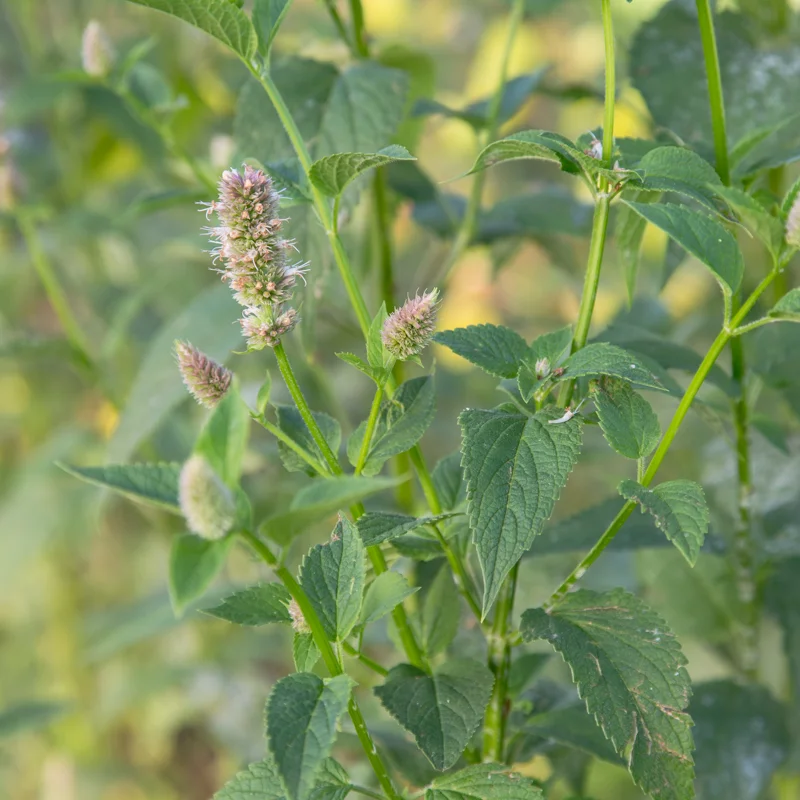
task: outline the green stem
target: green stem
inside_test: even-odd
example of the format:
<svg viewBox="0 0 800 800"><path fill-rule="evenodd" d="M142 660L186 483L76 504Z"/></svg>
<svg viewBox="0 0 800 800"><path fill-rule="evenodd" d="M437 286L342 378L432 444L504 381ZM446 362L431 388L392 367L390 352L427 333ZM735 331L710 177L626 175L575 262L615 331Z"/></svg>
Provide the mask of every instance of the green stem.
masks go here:
<svg viewBox="0 0 800 800"><path fill-rule="evenodd" d="M316 459L295 441L276 425L262 416L251 414L252 418L260 425L276 437L280 441L310 466L313 470L319 474L327 474L327 469Z"/></svg>
<svg viewBox="0 0 800 800"><path fill-rule="evenodd" d="M336 0L325 0L325 4L339 35L349 48L353 49L348 32L340 15L336 6Z"/></svg>
<svg viewBox="0 0 800 800"><path fill-rule="evenodd" d="M350 5L353 28L353 33L356 52L361 57L369 57L369 49L366 36L363 10L361 0L350 0Z"/></svg>
<svg viewBox="0 0 800 800"><path fill-rule="evenodd" d="M380 266L380 296L386 304L387 311L391 312L394 307L394 289L392 244L390 231L391 219L389 211L388 192L384 168L377 168L373 183L375 228Z"/></svg>
<svg viewBox="0 0 800 800"><path fill-rule="evenodd" d="M577 321L571 347L573 353L583 348L587 342L599 284L608 225L610 205L610 196L606 193L601 193L596 197L588 260ZM574 388L574 382L568 381L562 385L558 399L559 405L566 407L570 403Z"/></svg>
<svg viewBox="0 0 800 800"><path fill-rule="evenodd" d="M249 531L240 531L239 535L273 570L298 605L311 631L314 641L332 678L345 673L341 663L326 635L319 617L305 592L289 570L284 566L280 565L276 557L265 543ZM388 772L367 729L365 720L355 699L352 694L347 708L360 742L381 787L390 800L400 800L400 796L395 789Z"/></svg>
<svg viewBox="0 0 800 800"><path fill-rule="evenodd" d="M347 642L342 642L344 652L345 652L357 659L371 670L384 677L388 676L388 671L374 660L370 658Z"/></svg>
<svg viewBox="0 0 800 800"><path fill-rule="evenodd" d="M511 646L508 635L513 610L518 576L519 561L510 572L503 594L496 609L489 646L488 665L494 676L493 693L486 711L483 738L483 761L503 763L504 757L505 732L507 717L508 684L511 656Z"/></svg>
<svg viewBox="0 0 800 800"><path fill-rule="evenodd" d="M497 135L500 125L499 120L508 72L511 53L516 34L524 14L525 4L524 0L513 0L513 4L509 13L506 37L501 58L499 79L489 107L486 126L478 138L478 152L482 151ZM471 243L476 231L487 170L482 170L474 175L465 213L449 253L441 270L442 280L445 281Z"/></svg>
<svg viewBox="0 0 800 800"><path fill-rule="evenodd" d="M376 800L385 800L384 795L362 786L356 785L350 785L350 791L372 798L376 798Z"/></svg>
<svg viewBox="0 0 800 800"><path fill-rule="evenodd" d="M369 415L367 421L362 442L355 469L355 474L360 475L366 463L374 433L380 413L383 394L383 388L379 385L375 392Z"/></svg>
<svg viewBox="0 0 800 800"><path fill-rule="evenodd" d="M602 15L604 35L605 67L605 91L603 141L603 159L606 166L611 167L613 163L614 141L614 129L616 77L615 48L611 7L611 0L602 0Z"/></svg>
<svg viewBox="0 0 800 800"><path fill-rule="evenodd" d="M29 215L23 212L17 216L17 223L34 267L46 293L48 299L71 346L90 370L95 371L94 361L89 352L88 342L74 314L56 273L40 241L36 227Z"/></svg>
<svg viewBox="0 0 800 800"><path fill-rule="evenodd" d="M704 55L708 86L717 171L724 184L730 185L730 174L723 93L717 46L712 12L709 0L696 0L699 27Z"/></svg>
<svg viewBox="0 0 800 800"><path fill-rule="evenodd" d="M720 354L733 336L733 332L750 311L762 293L774 279L777 271L772 271L756 288L734 317L730 328L723 329L715 339L688 386L640 482L647 487L654 478L696 396ZM557 589L543 606L546 611L558 603L584 574L611 542L636 507L635 503L628 500L595 545Z"/></svg>

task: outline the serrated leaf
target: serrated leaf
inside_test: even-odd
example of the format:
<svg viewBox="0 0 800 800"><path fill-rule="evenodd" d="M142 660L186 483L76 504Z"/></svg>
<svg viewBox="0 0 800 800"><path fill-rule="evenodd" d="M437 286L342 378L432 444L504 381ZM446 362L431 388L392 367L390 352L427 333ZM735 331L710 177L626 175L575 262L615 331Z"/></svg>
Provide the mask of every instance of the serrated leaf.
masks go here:
<svg viewBox="0 0 800 800"><path fill-rule="evenodd" d="M768 317L783 321L800 322L800 289L794 288L781 298L768 313Z"/></svg>
<svg viewBox="0 0 800 800"><path fill-rule="evenodd" d="M662 230L672 239L707 266L721 285L724 292L730 295L736 292L741 284L744 268L743 257L734 237L718 222L700 212L694 211L687 207L670 204L646 204L624 201L631 208L651 223Z"/></svg>
<svg viewBox="0 0 800 800"><path fill-rule="evenodd" d="M345 352L339 352L334 354L341 360L357 369L366 375L379 386L384 386L390 374L388 369L381 367L373 367L362 359L354 354Z"/></svg>
<svg viewBox="0 0 800 800"><path fill-rule="evenodd" d="M228 0L130 0L128 1L163 12L179 18L204 31L226 45L248 62L255 53L257 45L256 33L247 15Z"/></svg>
<svg viewBox="0 0 800 800"><path fill-rule="evenodd" d="M258 530L280 545L286 545L297 535L312 525L328 518L337 511L376 493L389 489L408 479L404 476L394 477L368 477L349 475L329 477L324 480L315 480L295 494L288 511L279 513L269 518L262 523Z"/></svg>
<svg viewBox="0 0 800 800"><path fill-rule="evenodd" d="M520 363L529 356L528 344L514 331L507 327L490 324L480 324L448 331L437 332L433 337L434 341L447 347L455 353L471 362L490 374L503 378L516 378Z"/></svg>
<svg viewBox="0 0 800 800"><path fill-rule="evenodd" d="M371 322L366 341L367 359L370 366L374 369L385 369L387 362L387 354L383 344L381 336L383 325L388 315L385 302L384 301Z"/></svg>
<svg viewBox="0 0 800 800"><path fill-rule="evenodd" d="M694 736L696 744L695 765L697 775L696 784L698 796L706 800L758 800L764 796L771 782L774 772L781 766L789 750L790 739L786 724L786 709L772 697L766 688L755 685L743 685L727 680L696 685L689 710L695 723Z"/></svg>
<svg viewBox="0 0 800 800"><path fill-rule="evenodd" d="M249 626L257 626L273 623L291 623L291 618L287 609L291 598L287 590L280 583L262 583L238 591L225 598L221 604L210 608L203 609L204 613L235 624Z"/></svg>
<svg viewBox="0 0 800 800"><path fill-rule="evenodd" d="M254 0L252 15L253 22L258 38L259 48L263 55L268 55L275 37L291 4L291 0Z"/></svg>
<svg viewBox="0 0 800 800"><path fill-rule="evenodd" d="M714 213L718 213L715 196L723 185L713 166L691 150L682 147L669 146L655 148L644 155L637 167L637 171L644 172L643 189L659 192L673 192L690 198L703 205Z"/></svg>
<svg viewBox="0 0 800 800"><path fill-rule="evenodd" d="M97 467L81 467L60 463L58 465L67 473L87 482L101 487L110 489L127 497L179 514L178 487L181 465L160 463L154 464L145 463L139 464L110 465Z"/></svg>
<svg viewBox="0 0 800 800"><path fill-rule="evenodd" d="M314 641L312 633L295 633L293 640L293 661L298 672L310 672L320 658L320 653Z"/></svg>
<svg viewBox="0 0 800 800"><path fill-rule="evenodd" d="M202 596L224 566L228 552L234 539L230 536L218 540L210 541L191 534L185 534L176 537L173 542L170 554L169 571L170 598L176 615L181 616L186 607L194 600Z"/></svg>
<svg viewBox="0 0 800 800"><path fill-rule="evenodd" d="M218 405L214 408L199 435L194 448L195 453L203 456L224 482L232 488L238 485L250 430L251 417L248 409L241 397L237 382L233 381L229 389Z"/></svg>
<svg viewBox="0 0 800 800"><path fill-rule="evenodd" d="M356 524L362 540L366 546L374 546L386 541L390 541L426 525L451 518L456 515L450 511L439 515L420 517L418 518L400 514L384 512L367 512L358 519Z"/></svg>
<svg viewBox="0 0 800 800"><path fill-rule="evenodd" d="M504 765L489 763L470 766L453 774L437 778L425 792L425 800L543 800L544 796L533 780L512 772Z"/></svg>
<svg viewBox="0 0 800 800"><path fill-rule="evenodd" d="M619 486L620 495L641 505L643 510L652 515L656 525L678 549L691 565L695 564L708 529L709 521L709 511L702 488L695 481L679 480L662 483L653 489L649 489L632 480L623 480Z"/></svg>
<svg viewBox="0 0 800 800"><path fill-rule="evenodd" d="M335 740L337 722L346 710L354 682L348 675L339 675L325 681L313 674L300 672L287 676L276 683L267 702L267 740L289 800L309 800L313 795L314 784L325 759L329 756Z"/></svg>
<svg viewBox="0 0 800 800"><path fill-rule="evenodd" d="M572 326L566 326L555 331L538 336L531 344L527 358L520 366L517 381L518 388L524 401L528 402L536 391L542 386L546 378L545 373L536 373L536 363L545 358L548 363L548 373L558 366L569 351L572 339Z"/></svg>
<svg viewBox="0 0 800 800"><path fill-rule="evenodd" d="M340 153L323 157L312 164L309 173L310 180L318 189L328 196L336 197L344 192L349 183L368 170L380 167L396 161L406 161L417 160L405 148L398 145L390 145L374 153Z"/></svg>
<svg viewBox="0 0 800 800"><path fill-rule="evenodd" d="M582 425L577 418L560 424L549 424L558 414L553 411L542 412L531 417L521 414L467 409L459 417L462 434L462 454L467 486L469 520L484 577L483 613L484 617L495 599L508 572L541 532L577 459L581 447Z"/></svg>
<svg viewBox="0 0 800 800"><path fill-rule="evenodd" d="M457 634L461 612L460 600L456 586L448 569L441 568L425 594L419 618L419 642L424 653L431 658L445 651Z"/></svg>
<svg viewBox="0 0 800 800"><path fill-rule="evenodd" d="M330 542L313 547L303 560L299 581L321 621L327 636L333 641L343 641L356 623L361 609L366 577L365 548L354 524L341 516L332 535Z"/></svg>
<svg viewBox="0 0 800 800"><path fill-rule="evenodd" d="M463 472L461 466L461 454L457 451L441 459L435 466L432 472L432 479L440 504L445 511L452 511L466 499L466 488L463 478Z"/></svg>
<svg viewBox="0 0 800 800"><path fill-rule="evenodd" d="M639 459L648 456L659 442L661 430L658 418L649 403L626 383L619 382L609 385L599 385L592 396L601 427L608 443L616 452L630 459Z"/></svg>
<svg viewBox="0 0 800 800"><path fill-rule="evenodd" d="M298 409L294 406L275 405L278 427L302 448L321 463L326 463L323 455L308 429ZM338 453L341 443L341 428L338 421L326 413L322 412L312 411L312 415L334 454ZM278 446L279 455L284 466L289 472L304 472L310 475L316 474L308 464L286 445L279 441Z"/></svg>
<svg viewBox="0 0 800 800"><path fill-rule="evenodd" d="M558 379L563 381L587 377L611 376L644 387L655 389L663 389L658 380L637 356L617 346L602 342L590 344L573 354L563 365L564 370Z"/></svg>
<svg viewBox="0 0 800 800"><path fill-rule="evenodd" d="M778 259L783 243L784 228L781 220L773 216L753 197L734 187L721 186L715 188L717 194L721 196L741 221L766 247L774 259Z"/></svg>
<svg viewBox="0 0 800 800"><path fill-rule="evenodd" d="M661 618L635 597L620 589L604 593L582 590L569 594L547 613L541 609L529 609L523 613L520 630L525 641L544 639L560 652L569 666L580 695L618 754L626 760L634 781L647 793L659 800L687 800L694 796L693 783L691 720L684 710L688 704L691 689L683 655L678 643Z"/></svg>
<svg viewBox="0 0 800 800"><path fill-rule="evenodd" d="M425 376L407 381L401 385L392 397L385 400L382 404L369 448L367 458L362 471L364 475L369 476L377 474L389 458L412 448L421 438L432 422L435 415L435 394L432 376ZM350 462L356 466L366 429L366 420L355 429L348 442L347 451Z"/></svg>
<svg viewBox="0 0 800 800"><path fill-rule="evenodd" d="M396 666L389 673L384 684L374 688L383 705L415 739L418 745L437 770L449 769L458 759L479 725L492 691L493 676L485 666L468 658L441 665L430 674L406 663Z"/></svg>
<svg viewBox="0 0 800 800"><path fill-rule="evenodd" d="M285 795L280 783L280 776L274 763L270 760L264 760L259 762L251 763L243 770L238 773L221 789L213 795L213 800L285 800Z"/></svg>
<svg viewBox="0 0 800 800"><path fill-rule="evenodd" d="M403 576L396 572L388 571L376 576L372 583L367 587L361 612L359 623L365 625L378 620L390 612L407 597L418 591L418 587L411 587Z"/></svg>

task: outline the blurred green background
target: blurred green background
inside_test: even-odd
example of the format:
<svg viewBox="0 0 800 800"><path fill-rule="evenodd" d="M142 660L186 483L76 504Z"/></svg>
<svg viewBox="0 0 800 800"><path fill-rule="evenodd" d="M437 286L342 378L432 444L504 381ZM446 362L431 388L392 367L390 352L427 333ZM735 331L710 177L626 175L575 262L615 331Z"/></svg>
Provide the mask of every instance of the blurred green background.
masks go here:
<svg viewBox="0 0 800 800"><path fill-rule="evenodd" d="M248 111L237 98L247 74L213 39L172 19L116 0L0 0L0 656L0 789L1 796L21 800L205 800L241 765L262 755L262 704L273 682L290 669L290 638L284 630L235 628L195 613L176 621L166 591L167 553L179 520L104 494L61 473L54 461L93 464L137 459L178 461L187 455L204 414L184 394L171 352L172 339L183 335L236 369L251 400L272 362L270 352L241 357L236 308L212 271L196 203L210 194L118 96L81 72L81 37L89 20L100 21L119 63L149 40L137 77L175 141L211 177L240 161L241 124ZM500 168L488 178L484 204L538 188L557 194L573 219L561 232L533 225L530 233L469 250L448 285L439 327L503 321L528 338L575 320L587 247L588 195L544 166ZM491 94L497 81L508 4L499 0L365 0L366 22L378 59L411 69L413 93L458 108ZM544 128L575 138L601 124L603 48L599 4L579 0L533 0L511 55L510 77L548 66L545 80L503 129ZM691 575L677 553L606 554L589 585L640 587L682 638L695 681L730 674L714 644L729 635L723 566L709 558ZM303 330L292 337L289 348L314 406L336 414L349 432L365 414L371 397L367 383L333 357L333 351L360 349L357 327L329 258L307 237L299 211L294 234L315 275L306 294ZM665 240L647 231L639 299L628 309L622 272L610 247L596 308L595 328L622 318L702 350L718 329L718 291L698 264L682 264L657 298ZM718 419L724 396L712 389L702 415L688 420L664 474L699 479L724 508L732 474L729 439ZM457 412L468 405L488 407L502 400L492 380L441 348L435 350L439 418L422 443L431 462L458 448ZM465 174L476 155L476 133L459 119L434 116L407 122L401 133L436 182ZM412 215L410 204L397 200L394 235L396 298L431 286L449 245ZM345 65L350 55L337 38L322 1L295 0L277 40L276 51ZM622 76L615 135L647 138L652 132L644 101L625 79L627 46L641 21L654 15L661 0L620 1L614 6ZM273 440L254 430L245 479L260 516L283 510L306 477L283 473ZM611 496L624 467L593 432L557 511L562 518ZM378 307L375 243L365 203L354 208L345 233L371 308ZM547 596L574 562L572 555L526 560L519 609ZM796 491L797 461L755 441L758 480L782 500ZM82 334L91 364L68 341L41 282L49 269L56 275ZM592 768L589 790L599 798L640 798L624 771L599 763ZM762 674L779 694L786 679L776 628L766 624ZM397 758L416 763L401 747L401 732L364 692L370 714ZM245 553L236 552L216 593L261 574ZM331 527L326 520L292 547L294 560ZM358 753L344 736L336 755L358 775ZM549 762L537 756L519 769L544 779ZM385 630L369 644L382 659L393 658ZM662 420L675 407L671 399L659 399ZM468 178L440 188L466 193ZM454 648L473 646L466 629ZM363 687L375 682L356 668ZM547 674L563 676L554 659Z"/></svg>

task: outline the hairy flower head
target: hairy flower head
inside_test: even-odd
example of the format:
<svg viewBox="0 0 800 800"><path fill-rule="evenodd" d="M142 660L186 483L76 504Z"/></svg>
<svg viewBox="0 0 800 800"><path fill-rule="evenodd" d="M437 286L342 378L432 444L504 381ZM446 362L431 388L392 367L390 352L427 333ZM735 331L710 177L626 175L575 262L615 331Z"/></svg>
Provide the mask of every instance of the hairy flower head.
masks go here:
<svg viewBox="0 0 800 800"><path fill-rule="evenodd" d="M199 455L193 455L184 464L180 474L179 485L179 505L191 532L205 539L214 540L222 538L234 525L236 509L233 494L214 471L206 459Z"/></svg>
<svg viewBox="0 0 800 800"><path fill-rule="evenodd" d="M104 78L109 74L113 66L114 56L110 42L99 22L92 20L87 25L83 32L81 53L83 69L87 74L97 78Z"/></svg>
<svg viewBox="0 0 800 800"><path fill-rule="evenodd" d="M535 371L536 375L544 377L549 375L551 366L548 358L544 357L539 359L535 362Z"/></svg>
<svg viewBox="0 0 800 800"><path fill-rule="evenodd" d="M289 255L295 244L282 235L283 220L278 216L280 197L270 177L260 170L245 164L241 172L232 169L224 172L220 181L218 199L206 207L207 216L215 212L221 224L208 230L215 246L212 251L215 261L219 261L221 275L231 288L236 301L245 308L241 326L252 350L275 345L281 335L294 327L297 313L284 307L291 298L298 280L305 273L307 264L289 263Z"/></svg>
<svg viewBox="0 0 800 800"><path fill-rule="evenodd" d="M437 288L433 290L411 298L401 307L395 310L384 322L381 334L382 342L391 355L400 360L405 360L420 353L428 344L435 330L436 318L439 302L439 294Z"/></svg>
<svg viewBox="0 0 800 800"><path fill-rule="evenodd" d="M229 389L233 374L226 368L213 360L188 342L176 341L175 348L178 364L184 383L197 402L208 408L214 408L220 401Z"/></svg>
<svg viewBox="0 0 800 800"><path fill-rule="evenodd" d="M795 248L800 248L800 193L797 194L788 213L786 224L785 234L786 242L791 246Z"/></svg>
<svg viewBox="0 0 800 800"><path fill-rule="evenodd" d="M296 633L303 634L310 633L311 629L307 622L299 605L293 597L289 604L288 609L292 622L292 627Z"/></svg>

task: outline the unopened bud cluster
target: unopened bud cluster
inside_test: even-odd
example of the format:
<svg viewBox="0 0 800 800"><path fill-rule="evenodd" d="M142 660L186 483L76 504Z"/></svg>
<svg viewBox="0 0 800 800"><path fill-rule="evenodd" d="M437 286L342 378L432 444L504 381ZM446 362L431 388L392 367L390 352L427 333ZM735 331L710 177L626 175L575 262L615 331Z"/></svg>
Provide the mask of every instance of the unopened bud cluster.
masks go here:
<svg viewBox="0 0 800 800"><path fill-rule="evenodd" d="M292 627L295 632L301 634L308 634L311 630L297 601L293 597L289 604L288 609L292 622Z"/></svg>
<svg viewBox="0 0 800 800"><path fill-rule="evenodd" d="M799 192L790 209L787 217L785 235L786 241L791 247L800 248L800 194Z"/></svg>
<svg viewBox="0 0 800 800"><path fill-rule="evenodd" d="M198 455L193 455L185 463L180 473L179 486L179 505L191 532L207 540L216 540L222 538L234 525L236 509L233 494L216 473L206 459Z"/></svg>
<svg viewBox="0 0 800 800"><path fill-rule="evenodd" d="M293 328L298 320L296 311L285 304L291 299L298 277L302 277L307 264L289 264L289 252L294 249L294 243L282 237L281 230L284 220L278 217L280 196L269 177L262 171L246 165L241 173L236 170L225 170L220 181L218 200L208 205L206 214L217 213L220 225L209 230L215 246L211 253L221 262L220 274L233 290L236 301L245 308L240 322L250 350L257 350L275 346L282 335Z"/></svg>
<svg viewBox="0 0 800 800"><path fill-rule="evenodd" d="M411 298L402 306L389 315L383 325L381 335L383 344L388 352L398 360L405 360L417 355L426 347L434 333L436 324L436 314L439 304L439 294L437 288L433 290Z"/></svg>
<svg viewBox="0 0 800 800"><path fill-rule="evenodd" d="M114 55L111 44L99 22L92 20L87 24L82 37L81 58L84 71L89 75L96 78L106 78L111 71L114 61Z"/></svg>
<svg viewBox="0 0 800 800"><path fill-rule="evenodd" d="M208 408L214 408L220 401L229 389L233 374L227 369L196 348L188 342L176 341L175 346L179 369L186 387L198 403Z"/></svg>

